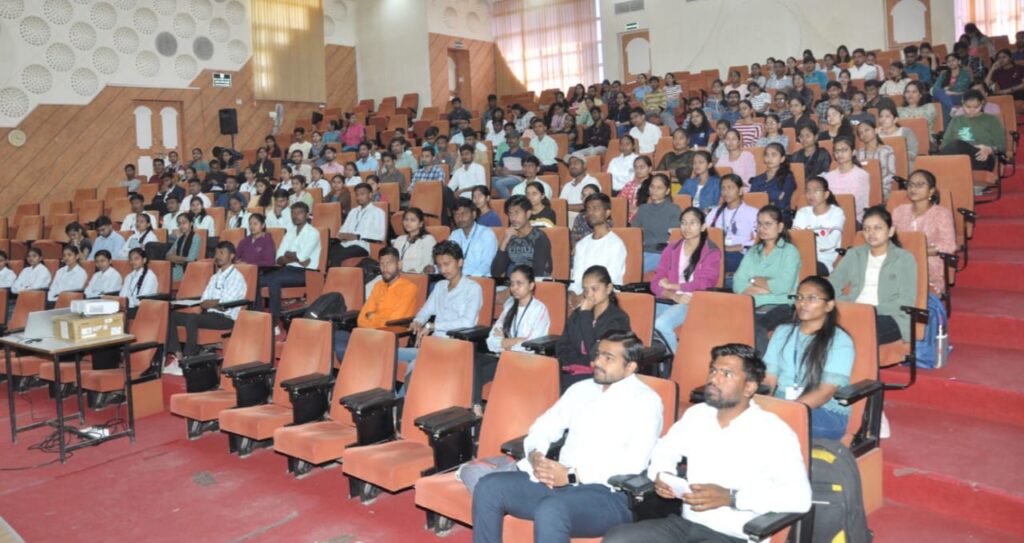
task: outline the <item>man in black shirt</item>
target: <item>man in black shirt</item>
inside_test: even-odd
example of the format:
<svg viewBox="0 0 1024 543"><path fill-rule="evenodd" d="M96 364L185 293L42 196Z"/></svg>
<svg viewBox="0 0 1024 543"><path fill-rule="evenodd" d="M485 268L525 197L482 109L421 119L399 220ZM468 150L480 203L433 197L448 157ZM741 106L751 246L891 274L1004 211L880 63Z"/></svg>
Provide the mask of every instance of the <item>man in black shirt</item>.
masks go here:
<svg viewBox="0 0 1024 543"><path fill-rule="evenodd" d="M533 268L535 276L539 278L550 276L552 267L550 242L546 234L531 225L530 218L532 205L525 196L515 195L505 202L505 211L509 219L509 225L492 264L492 276L496 278L505 277L518 265L525 265ZM501 293L506 299L508 293L505 291Z"/></svg>

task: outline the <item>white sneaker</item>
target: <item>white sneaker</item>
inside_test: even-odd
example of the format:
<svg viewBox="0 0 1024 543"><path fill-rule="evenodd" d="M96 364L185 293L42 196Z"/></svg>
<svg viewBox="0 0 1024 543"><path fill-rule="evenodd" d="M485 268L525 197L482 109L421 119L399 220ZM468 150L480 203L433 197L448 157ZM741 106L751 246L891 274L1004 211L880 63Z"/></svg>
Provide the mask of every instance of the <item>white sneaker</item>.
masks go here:
<svg viewBox="0 0 1024 543"><path fill-rule="evenodd" d="M884 412L882 414L880 428L880 439L886 439L890 438L890 427L889 422Z"/></svg>
<svg viewBox="0 0 1024 543"><path fill-rule="evenodd" d="M166 365L163 370L163 373L169 375L182 376L183 374L181 367L179 365L176 357L171 363Z"/></svg>

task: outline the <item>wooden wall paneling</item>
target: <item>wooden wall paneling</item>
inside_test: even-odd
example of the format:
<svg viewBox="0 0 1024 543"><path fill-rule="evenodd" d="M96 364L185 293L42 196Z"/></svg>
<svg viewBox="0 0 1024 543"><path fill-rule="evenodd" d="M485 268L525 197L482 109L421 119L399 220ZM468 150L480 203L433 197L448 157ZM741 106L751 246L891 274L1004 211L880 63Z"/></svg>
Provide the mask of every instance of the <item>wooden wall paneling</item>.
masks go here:
<svg viewBox="0 0 1024 543"><path fill-rule="evenodd" d="M255 100L252 85L252 71L248 63L233 74L233 85L230 89L212 88L212 70L202 71L187 89L159 89L109 86L104 88L88 105L40 105L18 126L29 136L26 144L19 148L12 147L5 138L11 129L0 130L0 160L5 166L5 175L0 178L0 216L10 216L20 203L64 200L74 189L111 186L121 177L123 164L135 161L142 152L135 147L133 109L137 101L177 102L181 104L179 147L183 162L189 160L192 147L201 147L207 160L213 145L228 145L230 138L219 134L218 109L234 107L238 112L240 134L235 138L238 149L250 149L259 145L273 126L268 114L278 102ZM325 51L325 69L334 82L329 93L330 106L347 109L356 103L355 48L329 45ZM289 144L291 128L296 119L306 118L320 106L316 103L284 102L287 117L277 140L285 147ZM157 140L148 154L154 155L162 148Z"/></svg>
<svg viewBox="0 0 1024 543"><path fill-rule="evenodd" d="M468 109L481 113L486 109L487 95L495 93L496 83L495 78L494 43L439 34L429 33L429 58L431 77L431 105L438 107L443 111L447 103L448 97L448 48L454 48L455 41L461 41L463 45L462 49L469 51L470 63L470 88L472 103L463 104Z"/></svg>
<svg viewBox="0 0 1024 543"><path fill-rule="evenodd" d="M500 96L512 95L525 93L529 91L524 83L519 80L509 67L499 48L495 44L494 49L494 58L496 82L496 94Z"/></svg>

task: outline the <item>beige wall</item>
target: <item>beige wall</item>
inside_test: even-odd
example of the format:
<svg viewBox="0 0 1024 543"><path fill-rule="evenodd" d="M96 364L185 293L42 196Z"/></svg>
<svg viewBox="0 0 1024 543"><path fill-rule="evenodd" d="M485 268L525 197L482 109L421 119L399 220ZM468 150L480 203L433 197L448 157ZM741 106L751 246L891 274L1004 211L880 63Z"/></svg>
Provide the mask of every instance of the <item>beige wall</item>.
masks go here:
<svg viewBox="0 0 1024 543"><path fill-rule="evenodd" d="M406 93L419 93L419 104L430 104L431 98L427 21L427 7L429 3L423 0L373 0L360 3L356 14L358 39L356 48L358 72L358 95L361 100L371 98L378 101L383 97L394 96L399 98Z"/></svg>
<svg viewBox="0 0 1024 543"><path fill-rule="evenodd" d="M603 47L605 74L608 79L621 78L622 66L619 39L627 23L637 22L640 29L650 29L653 71L659 75L669 71L695 71L718 68L724 72L729 66L763 61L767 56L798 56L806 48L811 48L819 58L842 43L851 48L886 49L884 7L884 0L707 0L688 2L681 0L646 0L645 10L616 16L613 11L616 0L601 0ZM933 42L951 44L954 38L953 19L953 0L932 0L931 14Z"/></svg>

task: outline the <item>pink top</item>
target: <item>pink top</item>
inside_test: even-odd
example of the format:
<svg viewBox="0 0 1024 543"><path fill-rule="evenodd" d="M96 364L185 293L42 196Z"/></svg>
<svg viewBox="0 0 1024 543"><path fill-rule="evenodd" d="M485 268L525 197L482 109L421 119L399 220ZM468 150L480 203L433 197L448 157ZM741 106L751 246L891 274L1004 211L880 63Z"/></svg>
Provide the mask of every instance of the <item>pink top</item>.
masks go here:
<svg viewBox="0 0 1024 543"><path fill-rule="evenodd" d="M360 122L357 121L352 124L342 133L340 138L342 143L345 147L356 147L365 137L365 126Z"/></svg>
<svg viewBox="0 0 1024 543"><path fill-rule="evenodd" d="M837 168L827 172L824 176L829 184L830 191L835 194L850 194L854 196L856 220L859 224L863 217L864 211L869 205L870 176L865 169L854 166L850 171L843 173Z"/></svg>
<svg viewBox="0 0 1024 543"><path fill-rule="evenodd" d="M892 214L894 225L898 232L903 231L924 232L929 249L933 248L942 253L954 253L956 249L956 238L954 220L949 209L941 205L932 205L922 216L914 217L912 205L908 203L896 207ZM928 256L928 268L929 286L934 293L939 294L945 291L944 263L939 256Z"/></svg>
<svg viewBox="0 0 1024 543"><path fill-rule="evenodd" d="M638 192L643 182L635 178L626 184L618 194L618 198L624 198L627 202L628 217L627 221L631 223L639 207L638 201Z"/></svg>
<svg viewBox="0 0 1024 543"><path fill-rule="evenodd" d="M764 129L763 125L759 123L741 124L738 121L733 127L741 136L743 147L751 147L755 145L758 139L763 136Z"/></svg>
<svg viewBox="0 0 1024 543"><path fill-rule="evenodd" d="M727 167L731 168L732 172L740 177L745 185L749 187L749 179L756 175L756 163L753 154L747 151L742 151L740 155L736 161L731 161L728 152L718 159L715 165L717 167Z"/></svg>

